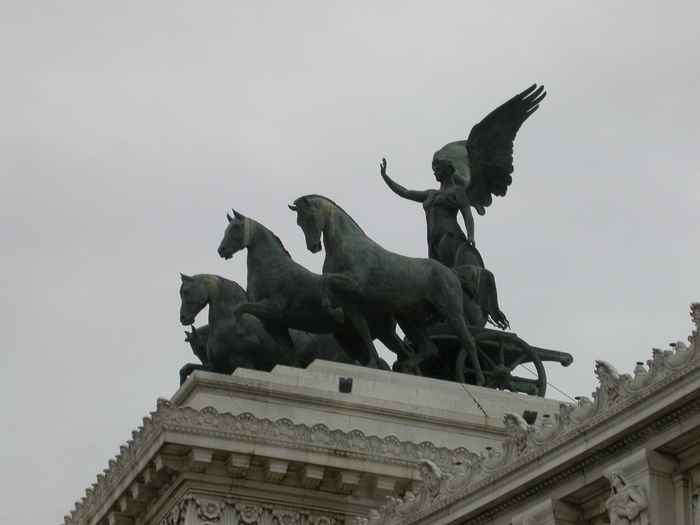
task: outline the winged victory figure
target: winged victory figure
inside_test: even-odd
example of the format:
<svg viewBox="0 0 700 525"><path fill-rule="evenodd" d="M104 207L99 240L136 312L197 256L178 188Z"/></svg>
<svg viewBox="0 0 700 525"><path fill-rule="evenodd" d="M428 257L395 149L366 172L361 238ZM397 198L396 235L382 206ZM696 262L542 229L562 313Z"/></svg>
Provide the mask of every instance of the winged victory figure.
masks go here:
<svg viewBox="0 0 700 525"><path fill-rule="evenodd" d="M437 260L449 267L465 265L484 266L474 242L474 223L471 207L475 208L479 215L484 215L486 209L492 202L493 196L504 196L512 181L513 163L513 141L522 124L534 112L545 97L544 87L535 84L497 108L471 129L468 139L447 144L434 154L432 164L434 175L440 185L440 189L408 190L391 179L386 172L386 158L380 165L382 177L392 191L403 198L422 203L426 214L428 234L429 257ZM463 217L467 232L466 237L456 218L459 212Z"/></svg>

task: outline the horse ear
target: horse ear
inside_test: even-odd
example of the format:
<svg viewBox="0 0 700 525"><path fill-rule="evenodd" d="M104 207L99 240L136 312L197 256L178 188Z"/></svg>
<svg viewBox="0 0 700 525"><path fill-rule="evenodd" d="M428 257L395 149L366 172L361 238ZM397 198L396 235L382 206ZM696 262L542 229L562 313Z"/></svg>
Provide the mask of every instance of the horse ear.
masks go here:
<svg viewBox="0 0 700 525"><path fill-rule="evenodd" d="M186 275L182 273L181 274L181 279L183 283L188 281L192 280L192 277Z"/></svg>
<svg viewBox="0 0 700 525"><path fill-rule="evenodd" d="M230 215L230 214L227 213L227 218L229 222L229 223L233 221L233 219Z"/></svg>
<svg viewBox="0 0 700 525"><path fill-rule="evenodd" d="M309 203L307 197L306 199L306 195L301 197L297 198L290 207L293 211L297 211L298 206L303 205L309 206L308 205Z"/></svg>
<svg viewBox="0 0 700 525"><path fill-rule="evenodd" d="M297 211L297 206L293 205L288 205L289 209L295 212Z"/></svg>
<svg viewBox="0 0 700 525"><path fill-rule="evenodd" d="M241 214L233 209L232 210L234 214L234 217L238 219L244 219L245 217Z"/></svg>
<svg viewBox="0 0 700 525"><path fill-rule="evenodd" d="M194 325L191 325L192 333L194 335L198 334L197 333L197 330Z"/></svg>

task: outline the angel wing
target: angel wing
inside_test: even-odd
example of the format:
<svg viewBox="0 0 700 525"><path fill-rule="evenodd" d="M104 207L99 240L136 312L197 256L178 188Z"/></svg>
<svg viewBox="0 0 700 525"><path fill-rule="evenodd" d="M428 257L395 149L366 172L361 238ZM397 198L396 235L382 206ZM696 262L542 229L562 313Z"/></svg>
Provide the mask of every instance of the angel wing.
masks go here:
<svg viewBox="0 0 700 525"><path fill-rule="evenodd" d="M539 107L539 103L545 98L544 86L534 84L493 111L478 124L473 127L466 144L469 159L471 180L467 190L471 204L481 216L486 212L484 208L492 204L492 195L504 196L512 181L513 163L513 143L517 133L523 123Z"/></svg>

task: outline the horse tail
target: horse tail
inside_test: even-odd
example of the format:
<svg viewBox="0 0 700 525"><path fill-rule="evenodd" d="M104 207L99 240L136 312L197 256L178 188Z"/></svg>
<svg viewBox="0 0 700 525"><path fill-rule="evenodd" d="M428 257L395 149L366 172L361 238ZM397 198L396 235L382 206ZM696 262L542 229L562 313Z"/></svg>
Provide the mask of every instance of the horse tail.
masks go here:
<svg viewBox="0 0 700 525"><path fill-rule="evenodd" d="M503 330L507 329L510 325L504 313L499 309L495 278L491 272L481 267L470 265L462 265L451 269L454 274L458 277L463 289L467 296L477 303L481 308L485 316L490 323Z"/></svg>

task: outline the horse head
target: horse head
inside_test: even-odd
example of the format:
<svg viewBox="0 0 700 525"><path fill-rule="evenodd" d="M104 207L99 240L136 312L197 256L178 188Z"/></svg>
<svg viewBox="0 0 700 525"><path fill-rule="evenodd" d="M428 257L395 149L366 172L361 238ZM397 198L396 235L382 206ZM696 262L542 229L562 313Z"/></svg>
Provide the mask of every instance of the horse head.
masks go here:
<svg viewBox="0 0 700 525"><path fill-rule="evenodd" d="M322 249L321 236L325 226L325 219L322 208L317 201L311 196L305 196L299 198L294 201L293 205L289 205L289 208L297 213L297 223L301 228L304 233L307 247L310 252L317 253Z"/></svg>
<svg viewBox="0 0 700 525"><path fill-rule="evenodd" d="M193 325L196 315L209 303L209 293L205 284L195 276L189 276L181 274L182 284L180 290L181 303L180 314L180 320L182 325Z"/></svg>
<svg viewBox="0 0 700 525"><path fill-rule="evenodd" d="M200 360L204 364L208 363L206 352L208 339L211 331L209 325L204 325L198 329L193 324L191 327L191 332L185 330L186 337L184 341L189 343L193 352Z"/></svg>
<svg viewBox="0 0 700 525"><path fill-rule="evenodd" d="M223 238L218 249L218 252L221 258L229 259L237 252L247 247L249 240L250 220L233 209L234 217L227 214L229 223L227 227Z"/></svg>

